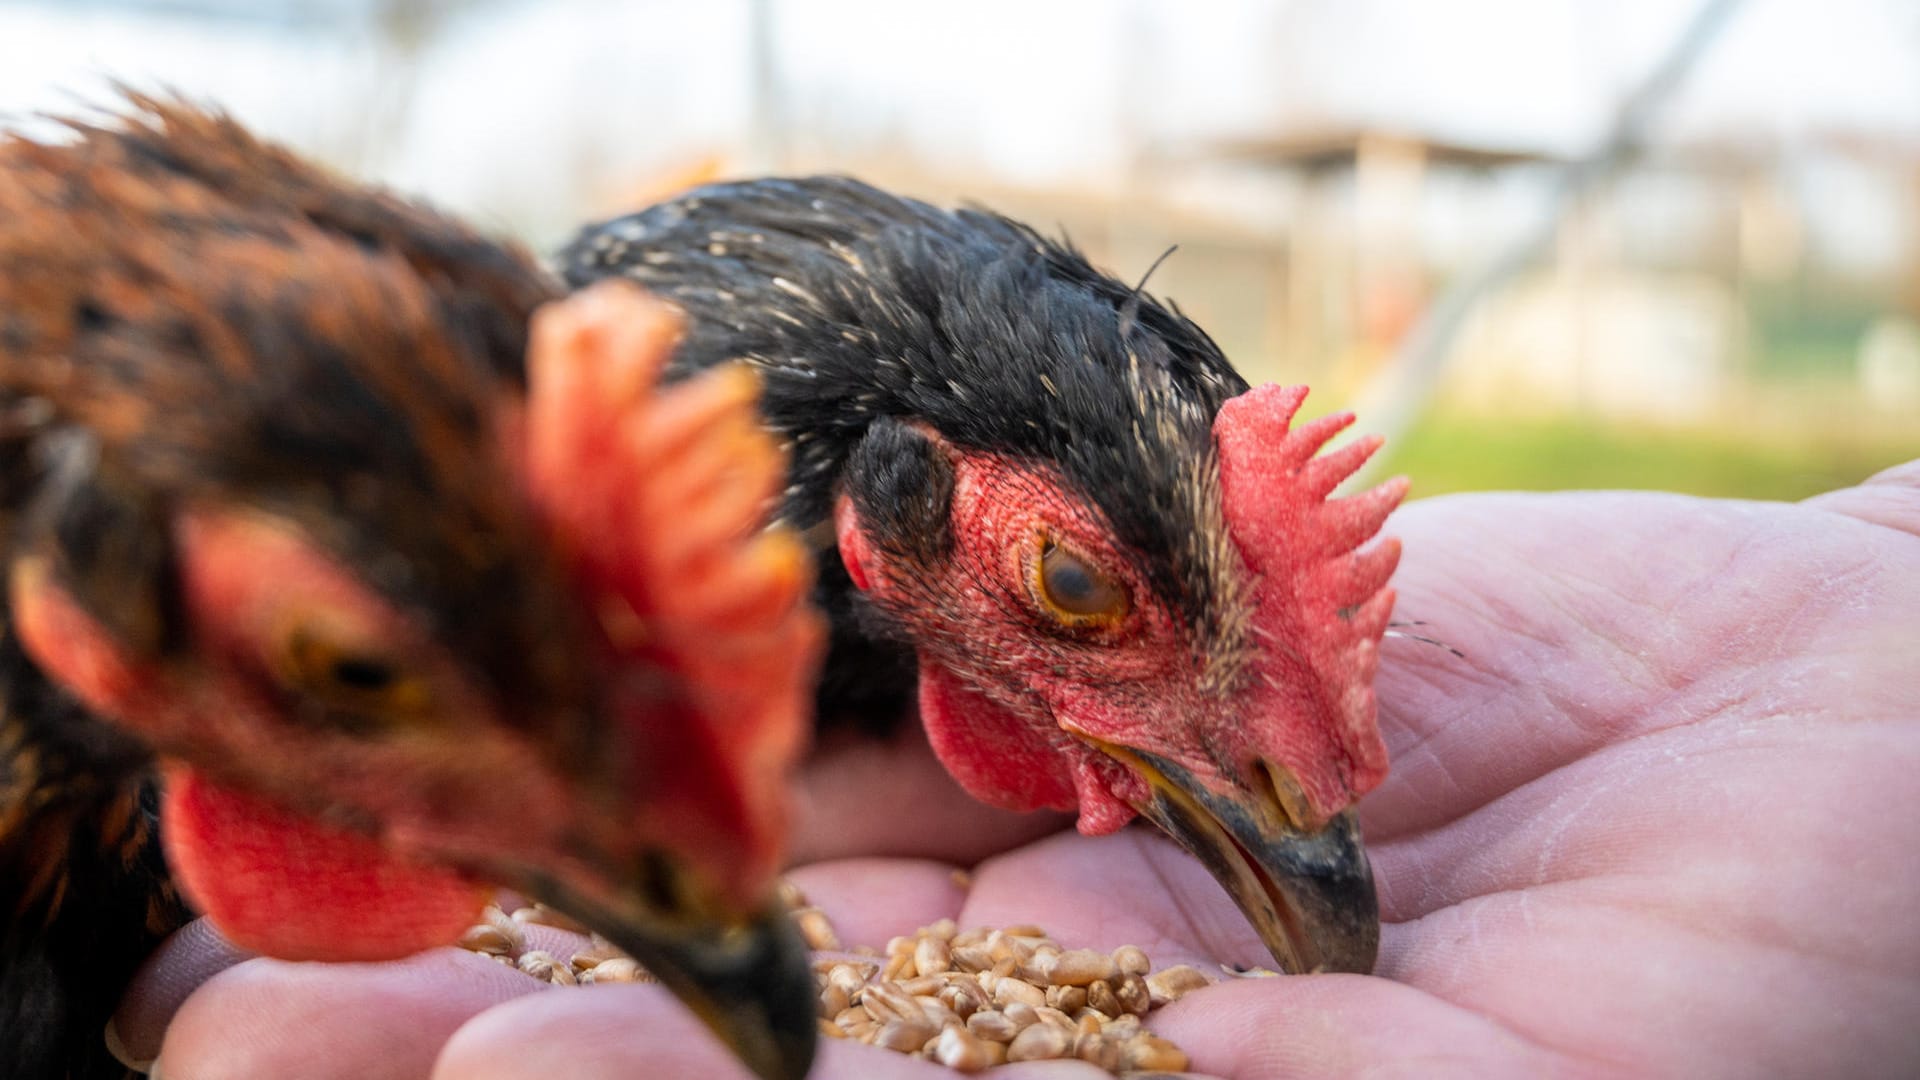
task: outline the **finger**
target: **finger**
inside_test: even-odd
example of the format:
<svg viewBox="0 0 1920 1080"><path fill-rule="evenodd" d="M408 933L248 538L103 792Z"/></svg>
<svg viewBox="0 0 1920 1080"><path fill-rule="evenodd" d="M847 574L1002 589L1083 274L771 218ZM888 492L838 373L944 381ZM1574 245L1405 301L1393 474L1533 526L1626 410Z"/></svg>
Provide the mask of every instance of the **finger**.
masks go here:
<svg viewBox="0 0 1920 1080"><path fill-rule="evenodd" d="M587 936L547 925L527 923L520 926L525 943L523 951L542 951L562 962L569 960L575 953L587 949L591 943Z"/></svg>
<svg viewBox="0 0 1920 1080"><path fill-rule="evenodd" d="M1920 537L1920 460L1888 468L1857 486L1831 492L1808 499L1803 505L1846 515Z"/></svg>
<svg viewBox="0 0 1920 1080"><path fill-rule="evenodd" d="M993 859L975 869L972 888L959 920L963 926L1035 923L1067 947L1108 950L1130 943L1147 951L1156 969L1187 962L1215 974L1221 962L1270 967L1274 960L1237 906L1201 864L1158 833L1137 827L1107 837L1091 838L1065 833Z"/></svg>
<svg viewBox="0 0 1920 1080"><path fill-rule="evenodd" d="M110 1025L107 1037L111 1049L123 1063L136 1068L146 1068L159 1054L167 1028L177 1010L202 984L228 968L253 957L225 939L208 919L196 919L165 939L134 976ZM522 926L528 950L541 950L563 961L590 944L585 936L537 923Z"/></svg>
<svg viewBox="0 0 1920 1080"><path fill-rule="evenodd" d="M1013 813L984 805L963 791L934 756L916 717L902 719L900 731L892 739L851 738L820 746L801 772L793 862L811 863L851 856L897 855L940 859L964 865L1070 826L1071 818L1056 813Z"/></svg>
<svg viewBox="0 0 1920 1080"><path fill-rule="evenodd" d="M109 1026L109 1045L124 1064L141 1069L158 1056L167 1027L178 1009L192 993L213 976L249 958L250 954L229 943L205 918L191 922L165 939L137 972Z"/></svg>
<svg viewBox="0 0 1920 1080"><path fill-rule="evenodd" d="M427 1076L444 1041L471 1017L506 999L546 990L547 985L486 957L455 949L440 949L388 964L293 963L261 959L247 960L211 978L180 1007L165 1038L159 1064L162 1075L207 1080L252 1080L259 1077L298 1076L306 1080L414 1080Z"/></svg>
<svg viewBox="0 0 1920 1080"><path fill-rule="evenodd" d="M633 1077L700 1077L704 1080L754 1080L704 1027L658 986L620 985L545 994L508 1003L474 1018L449 1040L433 1074L433 1080L534 1080L559 1075L575 1080L628 1080ZM938 1064L844 1040L824 1039L810 1080L942 1080L955 1074ZM1080 1062L1023 1063L994 1073L1009 1080L1103 1080L1107 1073Z"/></svg>
<svg viewBox="0 0 1920 1080"><path fill-rule="evenodd" d="M787 877L804 892L809 903L824 910L844 946L868 945L878 947L894 936L907 935L942 918L958 918L967 893L952 866L937 862L896 859L848 859L796 868Z"/></svg>
<svg viewBox="0 0 1920 1080"><path fill-rule="evenodd" d="M1221 1076L1275 1078L1368 1075L1522 1077L1564 1074L1572 1062L1489 1019L1401 984L1367 976L1337 974L1229 981L1194 993L1154 1013L1148 1027L1188 1051L1193 1068Z"/></svg>

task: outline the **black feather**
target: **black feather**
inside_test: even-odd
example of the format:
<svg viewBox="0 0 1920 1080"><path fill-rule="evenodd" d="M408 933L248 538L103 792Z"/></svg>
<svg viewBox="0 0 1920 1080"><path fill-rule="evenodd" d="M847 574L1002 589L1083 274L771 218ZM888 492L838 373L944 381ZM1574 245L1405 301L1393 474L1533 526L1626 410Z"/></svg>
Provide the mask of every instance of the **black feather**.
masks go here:
<svg viewBox="0 0 1920 1080"><path fill-rule="evenodd" d="M929 566L945 559L953 543L949 518L954 479L951 464L930 436L906 422L889 417L876 421L852 452L846 470L845 488L868 531L890 552Z"/></svg>
<svg viewBox="0 0 1920 1080"><path fill-rule="evenodd" d="M675 364L683 372L744 358L764 375L766 419L795 450L783 511L789 522L806 529L825 519L837 490L884 489L898 478L871 475L883 455L855 451L889 419L925 424L957 447L1007 454L1049 466L1105 520L1165 602L1199 628L1216 621L1222 574L1209 547L1205 484L1195 484L1196 464L1211 460L1211 421L1225 401L1247 387L1211 339L1175 308L1094 268L1076 249L1007 218L977 210L948 211L890 195L851 179L829 177L720 184L582 231L559 255L560 269L573 287L616 275L634 280L685 308L691 323ZM821 701L823 717L849 710L838 688L861 683L858 672L884 644L838 620ZM821 556L821 600L830 612L847 607L846 579L830 549ZM860 652L842 647L842 637L859 640Z"/></svg>
<svg viewBox="0 0 1920 1080"><path fill-rule="evenodd" d="M160 849L154 790L147 776L147 753L137 742L95 719L62 691L46 682L21 653L9 629L0 649L0 819L19 814L0 842L0 1041L0 1080L116 1080L131 1074L106 1052L102 1029L128 979L161 938L189 917L169 882Z"/></svg>

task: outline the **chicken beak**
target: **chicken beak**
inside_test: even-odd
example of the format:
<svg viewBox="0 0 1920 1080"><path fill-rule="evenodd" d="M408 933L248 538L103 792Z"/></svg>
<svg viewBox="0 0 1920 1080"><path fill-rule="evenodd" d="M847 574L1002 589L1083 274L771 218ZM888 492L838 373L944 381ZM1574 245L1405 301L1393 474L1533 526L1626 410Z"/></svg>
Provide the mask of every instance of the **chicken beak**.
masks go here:
<svg viewBox="0 0 1920 1080"><path fill-rule="evenodd" d="M782 903L772 898L744 918L713 914L712 905L696 902L680 890L659 887L661 867L656 859L642 884L621 892L609 902L594 902L550 881L534 884L527 893L573 916L631 955L693 1012L762 1080L803 1080L816 1052L815 989L809 954Z"/></svg>
<svg viewBox="0 0 1920 1080"><path fill-rule="evenodd" d="M1286 973L1339 972L1371 973L1377 954L1380 922L1375 887L1353 810L1348 809L1316 829L1298 829L1272 789L1234 788L1226 792L1213 791L1180 765L1144 752L1105 744L1099 747L1145 779L1151 795L1135 809L1202 861L1243 911Z"/></svg>

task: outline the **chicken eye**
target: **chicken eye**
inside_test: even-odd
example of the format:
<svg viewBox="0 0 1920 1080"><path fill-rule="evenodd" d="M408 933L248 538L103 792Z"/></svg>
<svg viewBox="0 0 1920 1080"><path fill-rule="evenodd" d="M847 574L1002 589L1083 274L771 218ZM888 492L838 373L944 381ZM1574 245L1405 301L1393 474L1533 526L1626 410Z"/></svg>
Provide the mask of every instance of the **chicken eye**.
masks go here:
<svg viewBox="0 0 1920 1080"><path fill-rule="evenodd" d="M1124 617L1128 610L1128 595L1121 584L1088 560L1048 540L1042 543L1035 567L1035 590L1047 611L1066 626L1110 625Z"/></svg>
<svg viewBox="0 0 1920 1080"><path fill-rule="evenodd" d="M396 718L424 711L430 699L425 680L406 671L397 661L374 650L333 641L305 627L291 632L284 641L281 666L282 677L290 688L329 707L362 714L375 714L384 718Z"/></svg>
<svg viewBox="0 0 1920 1080"><path fill-rule="evenodd" d="M360 656L342 656L335 659L328 674L332 682L341 687L361 692L378 693L390 689L398 679L397 671L390 665L378 659Z"/></svg>

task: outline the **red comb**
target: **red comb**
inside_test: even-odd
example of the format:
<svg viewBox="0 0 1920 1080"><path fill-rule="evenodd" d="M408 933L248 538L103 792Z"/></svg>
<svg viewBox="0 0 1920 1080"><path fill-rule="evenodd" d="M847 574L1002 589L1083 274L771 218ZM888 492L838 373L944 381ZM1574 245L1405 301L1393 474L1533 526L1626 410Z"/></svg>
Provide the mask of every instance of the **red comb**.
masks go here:
<svg viewBox="0 0 1920 1080"><path fill-rule="evenodd" d="M593 603L612 648L641 668L665 669L685 707L638 716L649 802L672 816L677 848L734 854L710 865L723 887L753 892L778 868L785 833L787 778L806 738L812 680L825 629L807 603L811 566L800 543L786 530L763 531L767 509L785 476L785 457L758 422L758 378L744 366L717 369L665 388L655 386L681 331L677 313L631 286L615 281L543 309L535 318L526 437L529 489Z"/></svg>
<svg viewBox="0 0 1920 1080"><path fill-rule="evenodd" d="M1354 422L1351 413L1335 414L1289 429L1308 389L1267 384L1226 402L1214 423L1225 511L1232 534L1256 580L1257 673L1280 715L1255 735L1261 753L1286 765L1301 784L1316 818L1322 821L1380 782L1388 766L1378 727L1372 682L1395 594L1385 586L1399 559L1399 543L1390 539L1362 552L1406 493L1408 481L1399 477L1346 499L1327 496L1377 450L1383 440L1371 435L1323 456L1315 455L1334 435Z"/></svg>

